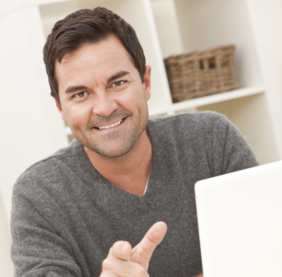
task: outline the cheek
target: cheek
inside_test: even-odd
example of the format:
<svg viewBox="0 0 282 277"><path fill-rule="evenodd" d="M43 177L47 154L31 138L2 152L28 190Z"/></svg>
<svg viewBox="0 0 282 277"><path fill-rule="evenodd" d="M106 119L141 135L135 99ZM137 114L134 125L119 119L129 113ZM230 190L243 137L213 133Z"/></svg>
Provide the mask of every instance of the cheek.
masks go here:
<svg viewBox="0 0 282 277"><path fill-rule="evenodd" d="M144 88L141 86L135 86L127 91L126 96L121 97L120 100L126 103L127 107L131 107L133 109L137 108L138 109L147 105L146 94Z"/></svg>
<svg viewBox="0 0 282 277"><path fill-rule="evenodd" d="M78 104L73 104L68 107L66 107L65 115L69 126L74 128L79 127L86 127L89 122L91 118L91 115L92 107L89 107L91 106L80 103Z"/></svg>

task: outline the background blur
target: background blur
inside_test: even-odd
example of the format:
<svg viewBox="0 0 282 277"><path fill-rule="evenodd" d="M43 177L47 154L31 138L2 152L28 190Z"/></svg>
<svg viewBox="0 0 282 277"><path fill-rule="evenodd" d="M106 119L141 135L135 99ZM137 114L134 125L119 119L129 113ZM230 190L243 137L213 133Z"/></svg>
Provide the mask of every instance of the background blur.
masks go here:
<svg viewBox="0 0 282 277"><path fill-rule="evenodd" d="M42 57L42 48L55 22L77 9L104 6L119 14L134 27L144 49L147 61L152 67L152 97L149 102L150 116L168 115L183 112L211 110L223 113L236 125L247 140L261 164L282 160L282 0L74 0L70 1L60 0L0 0L0 96L0 251L0 276L12 277L13 268L10 258L10 246L11 242L10 229L11 198L13 184L20 174L31 165L67 145L71 137L70 131L63 123L56 109L54 101L51 97ZM236 90L176 103L172 101L163 60L171 55L191 52L234 43L236 47L235 62L236 74L241 86Z"/></svg>

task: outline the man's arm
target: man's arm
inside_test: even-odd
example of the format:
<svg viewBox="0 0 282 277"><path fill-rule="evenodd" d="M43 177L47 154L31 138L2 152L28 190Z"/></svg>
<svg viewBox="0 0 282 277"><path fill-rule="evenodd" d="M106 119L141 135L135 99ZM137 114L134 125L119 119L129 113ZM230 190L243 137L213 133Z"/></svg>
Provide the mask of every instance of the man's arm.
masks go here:
<svg viewBox="0 0 282 277"><path fill-rule="evenodd" d="M81 271L74 258L72 251L67 243L46 219L36 210L32 204L21 192L22 191L14 188L11 225L12 237L12 249L11 253L15 268L15 277L44 276L48 276L61 277L65 276L74 277L82 277Z"/></svg>
<svg viewBox="0 0 282 277"><path fill-rule="evenodd" d="M26 194L18 187L23 188L21 184L17 184L14 189L13 198L12 220L11 224L13 241L12 246L12 256L15 266L15 277L30 276L48 276L61 277L65 276L72 277L86 277L77 263L73 251L68 244L41 213L32 205L31 201L26 198ZM162 240L165 235L167 228L166 224L162 222L158 222L151 227L139 244L132 249L129 243L124 241L116 242L111 248L107 257L102 264L102 270L101 277L112 276L128 276L132 277L137 276L148 276L147 270L149 266L149 262L155 248Z"/></svg>
<svg viewBox="0 0 282 277"><path fill-rule="evenodd" d="M225 116L220 114L214 113L212 117L210 117L209 121L206 127L206 136L205 140L206 144L205 146L211 172L211 176L217 176L222 175L228 173L237 171L255 166L259 164L252 150L246 140L242 135L235 125L228 120Z"/></svg>

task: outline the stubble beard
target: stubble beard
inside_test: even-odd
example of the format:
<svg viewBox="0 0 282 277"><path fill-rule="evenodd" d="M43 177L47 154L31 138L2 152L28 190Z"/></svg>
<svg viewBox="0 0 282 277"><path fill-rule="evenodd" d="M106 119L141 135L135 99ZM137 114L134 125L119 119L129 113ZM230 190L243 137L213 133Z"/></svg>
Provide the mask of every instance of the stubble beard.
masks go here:
<svg viewBox="0 0 282 277"><path fill-rule="evenodd" d="M140 137L146 128L148 116L142 125L142 122L140 116L133 118L133 114L125 110L121 111L116 110L108 117L103 117L99 116L90 122L87 128L87 134L84 135L84 140L83 145L92 151L102 156L109 158L117 158L125 155L131 151L138 142ZM110 133L102 139L100 138L98 139L93 133L93 129L96 126L103 126L113 122L117 121L122 118L131 122L125 122L131 125L129 130L127 130L127 133L120 134L115 132Z"/></svg>

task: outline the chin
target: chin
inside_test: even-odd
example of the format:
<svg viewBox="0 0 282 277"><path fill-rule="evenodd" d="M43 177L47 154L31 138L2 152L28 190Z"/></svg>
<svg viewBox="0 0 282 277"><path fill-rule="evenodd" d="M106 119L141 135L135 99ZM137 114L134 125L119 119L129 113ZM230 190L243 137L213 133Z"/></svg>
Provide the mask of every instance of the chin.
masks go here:
<svg viewBox="0 0 282 277"><path fill-rule="evenodd" d="M113 144L115 145L111 145L99 144L100 145L95 144L95 145L91 144L83 145L86 147L93 152L94 152L104 157L109 158L116 158L121 157L129 153L134 147L136 142L132 142L129 144L124 142L120 144L116 143Z"/></svg>

